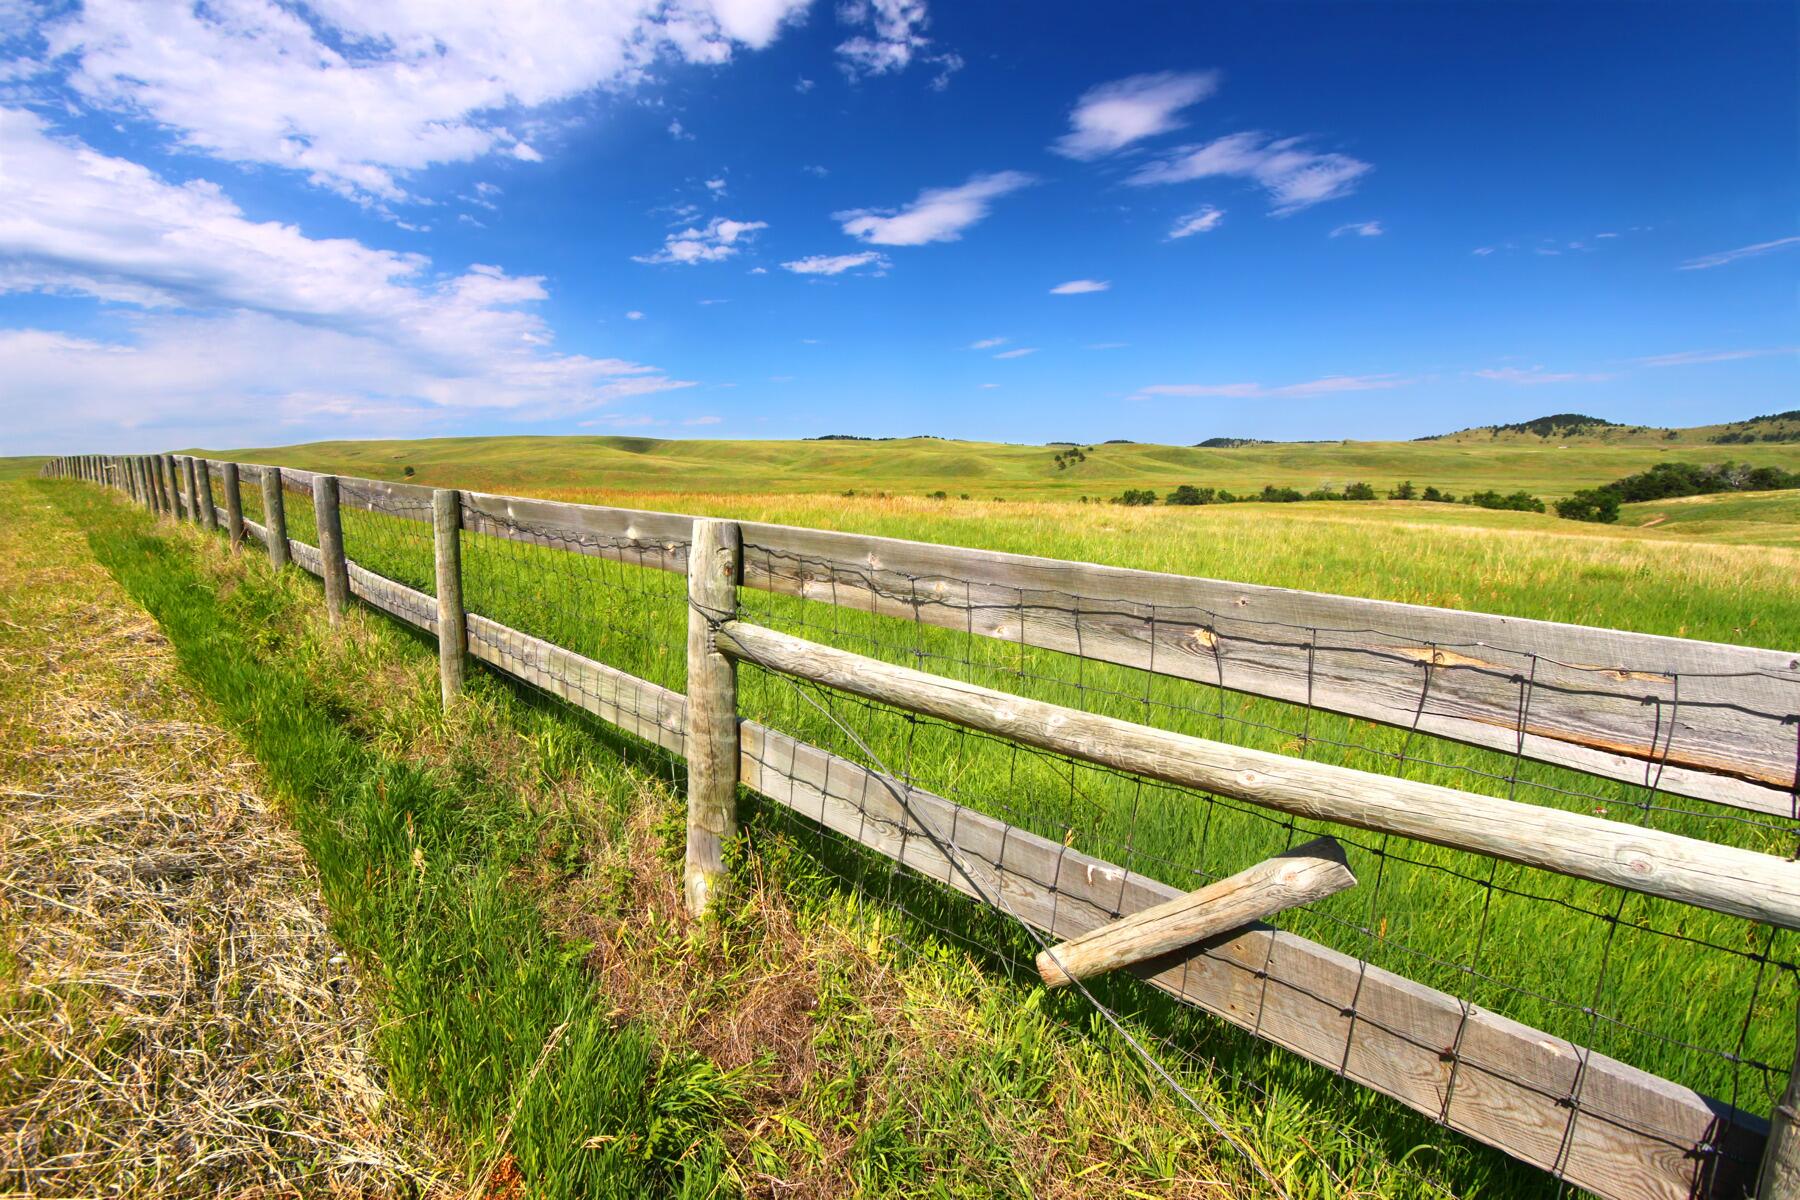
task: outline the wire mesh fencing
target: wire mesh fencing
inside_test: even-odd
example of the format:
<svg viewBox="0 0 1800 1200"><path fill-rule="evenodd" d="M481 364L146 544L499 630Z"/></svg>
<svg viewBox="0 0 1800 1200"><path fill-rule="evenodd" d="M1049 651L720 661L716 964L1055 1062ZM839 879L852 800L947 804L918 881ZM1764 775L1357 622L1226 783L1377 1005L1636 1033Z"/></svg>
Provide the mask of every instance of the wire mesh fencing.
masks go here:
<svg viewBox="0 0 1800 1200"><path fill-rule="evenodd" d="M922 792L1123 868L1119 897L1133 874L1191 891L1324 833L1340 840L1360 886L1271 920L1277 927L1520 1022L1754 1112L1768 1112L1789 1076L1796 997L1794 934L1775 927L1444 847L1294 817L1240 801L1125 774L747 666L739 700L745 714ZM1143 725L1332 764L1592 815L1785 856L1794 849L1795 820L1678 797L1659 787L1659 761L1645 761L1641 783L1599 779L1524 756L1466 745L1406 727L1391 727L1231 689L1232 665L1277 639L1290 648L1331 646L1336 629L1257 626L1222 614L1175 611L1094 595L1019 593L1008 616L1019 637L996 640L991 586L981 604L959 604L981 581L939 576L903 579L834 561L796 562L791 551L746 541L746 575L769 579L785 574L851 584L817 600L745 589L744 619L868 657ZM1139 621L1143 645L1158 646L1157 626L1201 629L1218 673L1211 685L1032 646L1022 636L1035 619L1070 627L1079 648L1088 621ZM1630 1120L1588 1089L1589 1074L1579 1069L1544 1093L1568 1113L1564 1143L1582 1138L1582 1119ZM920 900L915 892L907 911L944 936L992 948L992 929L971 936L957 906ZM1056 871L987 861L999 889L1059 888ZM1643 704L1643 744L1668 749L1679 705ZM1728 1116L1707 1151L1736 1174L1751 1172ZM1444 674L1435 655L1419 664L1415 712L1432 713ZM1466 1058L1459 1031L1440 1051L1448 1065L1442 1103L1447 1118ZM1540 684L1529 667L1515 677L1518 730L1527 729ZM1645 672L1642 663L1590 667L1613 681ZM874 611L881 591L916 614L911 620ZM1789 709L1745 715L1790 725L1800 708L1799 688ZM1664 669L1658 683L1679 697L1683 673ZM887 866L881 896L893 900L897 866ZM1110 982L1111 1003L1140 1006Z"/></svg>
<svg viewBox="0 0 1800 1200"><path fill-rule="evenodd" d="M1071 1017L1103 1017L1145 1053L1147 1072L1190 1101L1183 1082L1223 1078L1261 1105L1292 1095L1357 1109L1375 1086L1418 1110L1367 1136L1432 1139L1431 1122L1474 1132L1547 1169L1547 1191L1582 1185L1610 1195L1652 1194L1688 1169L1698 1191L1729 1191L1755 1176L1762 1129L1794 1062L1797 951L1792 930L1484 855L1304 817L1033 747L797 678L747 658L738 674L747 782L782 802L759 807L753 828L789 835L858 900L901 917L891 940L912 955L964 952L1025 983L1036 979L1035 956L1065 928L1086 929L1229 876L1326 833L1342 844L1357 887L1269 919L1267 929L1143 971L1110 974L1048 1000ZM1793 859L1800 834L1800 673L1700 671L1681 659L1578 661L1546 653L1528 638L1423 642L1416 627L1274 621L1220 609L1088 591L996 586L992 576L902 571L867 557L809 556L746 525L738 617L873 660L1137 725ZM471 653L661 746L674 776L684 747L689 537L681 520L464 494L460 509L461 580ZM415 595L389 612L434 628L434 543L429 492L345 479L340 490L345 557ZM1720 1101L1697 1131L1620 1099L1643 1083L1614 1068L1620 1063ZM319 573L311 475L282 473L295 561ZM1602 1143L1622 1133L1638 1155L1665 1160L1622 1182L1601 1178ZM1728 725L1756 752L1726 770L1707 759L1707 738ZM1386 691L1374 720L1344 698L1345 681L1378 671ZM1518 1131L1487 1133L1470 1111L1505 1111L1499 1088L1517 1093ZM1532 1074L1494 1047L1543 1039ZM267 516L246 471L244 515ZM1400 1079L1401 1064L1425 1061L1430 1080ZM1710 792L1706 772L1732 772L1731 791ZM1579 736L1567 732L1575 711L1594 714ZM1313 1060L1268 1054L1271 1039Z"/></svg>

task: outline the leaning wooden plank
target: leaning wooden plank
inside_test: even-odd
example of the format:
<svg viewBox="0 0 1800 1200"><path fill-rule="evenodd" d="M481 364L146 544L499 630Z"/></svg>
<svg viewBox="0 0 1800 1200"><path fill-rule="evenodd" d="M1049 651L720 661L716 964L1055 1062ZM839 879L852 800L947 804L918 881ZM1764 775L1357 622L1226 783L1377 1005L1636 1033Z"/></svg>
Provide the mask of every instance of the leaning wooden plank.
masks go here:
<svg viewBox="0 0 1800 1200"><path fill-rule="evenodd" d="M265 526L252 520L245 519L243 525L246 535L254 538L266 547L269 541L269 534Z"/></svg>
<svg viewBox="0 0 1800 1200"><path fill-rule="evenodd" d="M685 572L688 543L694 518L675 514L571 504L467 491L462 493L464 530L674 572Z"/></svg>
<svg viewBox="0 0 1800 1200"><path fill-rule="evenodd" d="M1800 652L1737 646L826 531L744 522L745 585L1040 648L1050 649L1373 720L1637 784L1763 812L1800 817L1795 715L1800 713Z"/></svg>
<svg viewBox="0 0 1800 1200"><path fill-rule="evenodd" d="M290 560L316 576L322 576L324 567L322 558L317 547L290 537L289 544Z"/></svg>
<svg viewBox="0 0 1800 1200"><path fill-rule="evenodd" d="M435 598L427 594L370 571L351 560L345 564L350 594L404 621L435 634L438 627Z"/></svg>
<svg viewBox="0 0 1800 1200"><path fill-rule="evenodd" d="M1754 1115L1295 935L1258 924L1160 960L1144 973L1152 985L1466 1134L1613 1200L1735 1195L1759 1156L1766 1123ZM1076 938L1119 918L1180 897L1181 891L874 772L750 720L741 725L742 783L805 817L942 882L996 906L1053 938Z"/></svg>
<svg viewBox="0 0 1800 1200"><path fill-rule="evenodd" d="M715 634L719 649L764 667L1014 741L1165 782L1231 797L1299 816L1407 837L1800 930L1800 862L1590 816L1216 742L1024 698L867 658L735 620Z"/></svg>
<svg viewBox="0 0 1800 1200"><path fill-rule="evenodd" d="M1236 929L1288 909L1315 902L1355 886L1356 880L1337 841L1326 835L1167 902L1130 915L1078 937L1043 950L1035 959L1041 979L1052 988L1131 966Z"/></svg>
<svg viewBox="0 0 1800 1200"><path fill-rule="evenodd" d="M685 751L686 701L680 694L472 613L467 614L469 653L473 657L554 694L628 732L680 754Z"/></svg>

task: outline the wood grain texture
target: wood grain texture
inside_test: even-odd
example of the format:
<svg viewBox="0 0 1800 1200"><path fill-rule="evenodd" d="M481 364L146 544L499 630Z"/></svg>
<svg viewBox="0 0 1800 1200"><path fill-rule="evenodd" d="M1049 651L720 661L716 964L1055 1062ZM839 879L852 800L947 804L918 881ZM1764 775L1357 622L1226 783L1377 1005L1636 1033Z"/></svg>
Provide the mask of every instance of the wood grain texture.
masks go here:
<svg viewBox="0 0 1800 1200"><path fill-rule="evenodd" d="M1035 958L1040 977L1052 988L1131 966L1234 930L1286 910L1324 899L1356 885L1356 880L1336 839L1321 837L1167 902L1124 917L1081 936L1044 949Z"/></svg>
<svg viewBox="0 0 1800 1200"><path fill-rule="evenodd" d="M468 645L462 585L461 538L461 505L458 491L438 488L432 495L434 557L441 702L447 706L463 691Z"/></svg>
<svg viewBox="0 0 1800 1200"><path fill-rule="evenodd" d="M1756 1194L1760 1200L1800 1200L1800 1048L1797 1048L1795 1061L1787 1084L1772 1113L1768 1140L1760 1167Z"/></svg>
<svg viewBox="0 0 1800 1200"><path fill-rule="evenodd" d="M688 559L687 688L688 813L684 889L688 910L697 917L704 914L715 895L727 884L722 846L737 833L736 806L739 760L736 666L713 642L717 623L736 617L737 588L741 570L741 545L736 523L703 518L693 523L691 551Z"/></svg>
<svg viewBox="0 0 1800 1200"><path fill-rule="evenodd" d="M1572 1182L1610 1200L1659 1200L1739 1194L1761 1151L1765 1123L1751 1114L1303 938L1259 924L1160 959L1140 972L1151 985L1532 1165L1559 1172ZM817 823L947 885L1002 908L1052 938L1076 938L1118 918L1182 896L1181 891L873 772L750 720L742 724L743 784Z"/></svg>
<svg viewBox="0 0 1800 1200"><path fill-rule="evenodd" d="M210 531L217 531L219 527L212 487L212 464L205 459L197 459L196 464L196 471L198 482L198 499L202 524ZM230 470L235 471L235 464L225 464Z"/></svg>
<svg viewBox="0 0 1800 1200"><path fill-rule="evenodd" d="M228 461L224 465L222 486L226 499L226 528L231 547L234 551L241 549L244 537L241 483L238 464Z"/></svg>
<svg viewBox="0 0 1800 1200"><path fill-rule="evenodd" d="M467 614L470 656L527 683L539 687L631 734L679 754L685 753L687 706L684 696L473 613Z"/></svg>
<svg viewBox="0 0 1800 1200"><path fill-rule="evenodd" d="M1800 713L1800 654L1437 608L784 526L745 523L745 585L1071 654L1367 719L1680 794L1767 813L1800 817L1795 717ZM1529 692L1521 734L1521 700Z"/></svg>
<svg viewBox="0 0 1800 1200"><path fill-rule="evenodd" d="M315 511L319 556L329 619L334 626L342 620L349 592L336 476L319 475L312 482L312 495Z"/></svg>
<svg viewBox="0 0 1800 1200"><path fill-rule="evenodd" d="M435 634L438 628L436 600L431 596L368 570L353 561L347 561L346 566L347 593L413 626Z"/></svg>
<svg viewBox="0 0 1800 1200"><path fill-rule="evenodd" d="M195 459L191 456L183 456L180 460L185 486L186 511L188 519L194 524L203 524L198 484L198 472Z"/></svg>
<svg viewBox="0 0 1800 1200"><path fill-rule="evenodd" d="M348 506L399 518L427 522L432 521L433 488L415 484L397 483L353 477L338 477L340 506Z"/></svg>
<svg viewBox="0 0 1800 1200"><path fill-rule="evenodd" d="M873 660L742 622L729 622L715 634L716 643L730 654L797 677L1078 759L1306 817L1430 842L1790 928L1800 928L1800 863L1600 818L1264 752L1160 730L1021 697Z"/></svg>
<svg viewBox="0 0 1800 1200"><path fill-rule="evenodd" d="M686 572L687 549L694 519L683 515L554 502L463 491L464 527L471 532L674 572Z"/></svg>
<svg viewBox="0 0 1800 1200"><path fill-rule="evenodd" d="M281 468L263 467L258 471L266 529L263 539L273 567L278 570L286 566L289 560L287 528L282 473Z"/></svg>

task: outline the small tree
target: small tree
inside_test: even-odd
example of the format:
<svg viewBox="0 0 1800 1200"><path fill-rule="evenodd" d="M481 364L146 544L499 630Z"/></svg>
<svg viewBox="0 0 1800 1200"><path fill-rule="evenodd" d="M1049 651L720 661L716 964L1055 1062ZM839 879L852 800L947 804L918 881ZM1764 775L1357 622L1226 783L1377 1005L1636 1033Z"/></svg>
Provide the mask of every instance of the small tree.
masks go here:
<svg viewBox="0 0 1800 1200"><path fill-rule="evenodd" d="M1555 502L1555 509L1558 516L1567 519L1599 523L1616 523L1620 515L1620 502L1617 495L1603 489L1587 489Z"/></svg>
<svg viewBox="0 0 1800 1200"><path fill-rule="evenodd" d="M1408 480L1399 484L1389 492L1389 498L1399 500L1412 500L1417 496L1413 482Z"/></svg>
<svg viewBox="0 0 1800 1200"><path fill-rule="evenodd" d="M1153 506L1157 500L1156 493L1147 489L1127 489L1119 496L1114 499L1114 503L1126 506Z"/></svg>
<svg viewBox="0 0 1800 1200"><path fill-rule="evenodd" d="M1167 505L1194 506L1214 503L1217 495L1213 488L1199 488L1185 484L1177 487L1166 499Z"/></svg>

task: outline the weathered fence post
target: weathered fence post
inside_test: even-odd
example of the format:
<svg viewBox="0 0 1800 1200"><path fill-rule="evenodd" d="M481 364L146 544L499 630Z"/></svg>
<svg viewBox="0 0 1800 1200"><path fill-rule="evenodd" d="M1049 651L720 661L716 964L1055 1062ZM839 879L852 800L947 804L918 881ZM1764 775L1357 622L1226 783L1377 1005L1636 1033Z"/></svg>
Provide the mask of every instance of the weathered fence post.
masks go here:
<svg viewBox="0 0 1800 1200"><path fill-rule="evenodd" d="M186 456L182 459L185 479L188 508L188 518L192 523L200 524L202 520L200 512L200 501L198 485L196 461L193 456Z"/></svg>
<svg viewBox="0 0 1800 1200"><path fill-rule="evenodd" d="M175 455L165 454L161 456L162 469L166 477L168 511L171 518L179 521L181 514L181 493L180 478L176 465Z"/></svg>
<svg viewBox="0 0 1800 1200"><path fill-rule="evenodd" d="M736 522L701 518L694 523L688 561L687 696L688 819L684 893L690 913L700 917L724 884L723 843L736 834L735 806L740 754L735 663L714 646L714 629L737 613L737 587L741 574L741 532Z"/></svg>
<svg viewBox="0 0 1800 1200"><path fill-rule="evenodd" d="M244 528L239 468L236 462L228 461L222 464L223 485L225 493L227 517L226 524L232 550L240 550L244 537Z"/></svg>
<svg viewBox="0 0 1800 1200"><path fill-rule="evenodd" d="M461 515L461 492L453 489L436 489L433 494L433 521L441 695L442 703L447 707L463 689L466 669L467 640L466 615L463 602L460 547Z"/></svg>
<svg viewBox="0 0 1800 1200"><path fill-rule="evenodd" d="M323 583L330 622L335 625L341 621L349 595L347 571L339 509L339 479L334 475L315 475L313 495Z"/></svg>
<svg viewBox="0 0 1800 1200"><path fill-rule="evenodd" d="M211 482L211 464L209 460L201 458L195 461L195 469L199 485L200 515L203 526L210 531L217 531L219 524Z"/></svg>
<svg viewBox="0 0 1800 1200"><path fill-rule="evenodd" d="M288 564L289 556L282 478L279 468L265 465L261 470L261 482L265 528L268 540L268 551L272 567L279 571Z"/></svg>
<svg viewBox="0 0 1800 1200"><path fill-rule="evenodd" d="M1800 1048L1797 1048L1795 1061L1786 1087L1771 1112L1769 1132L1763 1155L1756 1194L1760 1200L1797 1200L1800 1196Z"/></svg>
<svg viewBox="0 0 1800 1200"><path fill-rule="evenodd" d="M153 509L159 516L169 513L169 499L163 475L164 464L161 456L146 456L146 470L153 496Z"/></svg>

